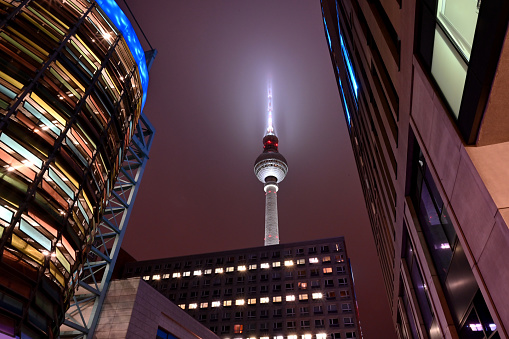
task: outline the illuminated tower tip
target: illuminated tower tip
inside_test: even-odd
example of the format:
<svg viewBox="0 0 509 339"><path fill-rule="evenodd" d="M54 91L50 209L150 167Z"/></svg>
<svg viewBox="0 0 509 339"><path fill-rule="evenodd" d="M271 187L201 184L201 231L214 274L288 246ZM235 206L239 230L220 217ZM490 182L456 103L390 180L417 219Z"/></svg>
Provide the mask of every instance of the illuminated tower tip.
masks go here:
<svg viewBox="0 0 509 339"><path fill-rule="evenodd" d="M254 171L256 176L264 185L264 189L266 197L265 220L265 232L264 245L270 245L279 244L278 216L277 209L277 197L278 185L285 177L288 171L288 167L286 159L278 151L278 139L274 131L272 120L272 90L269 83L268 92L268 126L263 141L263 153L259 155L255 162Z"/></svg>

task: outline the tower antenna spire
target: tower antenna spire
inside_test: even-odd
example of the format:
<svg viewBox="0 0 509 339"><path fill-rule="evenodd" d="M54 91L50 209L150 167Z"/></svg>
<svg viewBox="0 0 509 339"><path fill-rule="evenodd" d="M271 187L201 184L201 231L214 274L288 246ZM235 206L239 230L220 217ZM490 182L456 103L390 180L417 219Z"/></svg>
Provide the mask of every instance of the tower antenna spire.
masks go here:
<svg viewBox="0 0 509 339"><path fill-rule="evenodd" d="M286 176L288 169L287 160L278 152L278 138L274 132L272 116L273 111L272 100L272 89L270 81L268 87L268 120L267 129L263 141L263 153L259 155L255 162L254 171L257 177L264 185L264 189L266 198L265 209L265 233L264 246L279 244L279 235L277 205L277 197L278 185Z"/></svg>
<svg viewBox="0 0 509 339"><path fill-rule="evenodd" d="M268 110L267 108L268 114L268 123L267 130L266 134L274 134L273 122L272 113L273 109L272 102L272 85L270 81L269 80L268 87Z"/></svg>

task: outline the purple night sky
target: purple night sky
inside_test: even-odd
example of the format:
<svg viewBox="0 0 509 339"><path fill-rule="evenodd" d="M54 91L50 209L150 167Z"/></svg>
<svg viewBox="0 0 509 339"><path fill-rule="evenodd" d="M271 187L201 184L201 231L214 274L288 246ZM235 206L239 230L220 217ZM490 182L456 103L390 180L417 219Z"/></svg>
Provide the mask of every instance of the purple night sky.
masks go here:
<svg viewBox="0 0 509 339"><path fill-rule="evenodd" d="M262 151L262 139L266 125L267 81L272 77L274 115L274 123L279 140L279 150L288 161L289 171L278 192L278 201L280 236L282 242L294 242L338 236L345 237L355 276L356 290L364 338L395 338L393 327L373 239L325 37L319 1L271 0L244 1L230 0L202 1L130 0L129 5L153 47L159 51L150 73L149 89L145 112L156 129L155 139L123 244L124 248L138 260L142 260L262 246L264 227L264 185L258 181L253 172L254 161Z"/></svg>

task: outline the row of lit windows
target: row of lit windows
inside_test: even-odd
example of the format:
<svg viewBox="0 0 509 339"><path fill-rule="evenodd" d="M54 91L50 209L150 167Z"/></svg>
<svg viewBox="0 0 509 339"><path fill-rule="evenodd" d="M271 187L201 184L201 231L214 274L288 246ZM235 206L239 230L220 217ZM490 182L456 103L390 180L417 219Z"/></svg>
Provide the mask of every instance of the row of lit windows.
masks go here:
<svg viewBox="0 0 509 339"><path fill-rule="evenodd" d="M297 335L295 334L286 336L280 335L272 336L274 337L264 336L258 337L252 336L244 338L245 337L235 337L231 338L232 339L329 339L327 338L336 339L341 339L341 333L334 333L330 334L330 336L326 333L321 333L313 334L309 333L307 334ZM344 338L350 339L351 338L356 338L356 332L346 332ZM222 327L222 333L229 332L229 327L230 326L226 325ZM235 333L242 333L243 329L239 329L235 330ZM229 337L224 337L224 339L229 339ZM243 325L238 325L241 326Z"/></svg>
<svg viewBox="0 0 509 339"><path fill-rule="evenodd" d="M187 309L199 309L197 308L205 309L209 307L214 308L223 306L224 307L231 307L232 305L239 306L250 305L254 305L258 303L263 304L267 304L271 301L274 303L280 303L283 301L283 297L286 302L305 301L309 300L309 294L305 293L304 294L294 295L279 296L265 297L259 297L259 302L256 298L229 300L207 302L195 303L191 303L187 305ZM328 298L335 298L336 296L335 292L328 292L324 295L323 293L319 292L310 293L313 300L317 300L321 299L325 296ZM339 293L340 298L349 298L350 294L348 290L344 290ZM179 304L179 308L186 309L186 304Z"/></svg>
<svg viewBox="0 0 509 339"><path fill-rule="evenodd" d="M338 313L337 303L331 303L327 305L327 310L329 314ZM320 304L315 304L312 310L314 314L323 314L324 305ZM300 316L305 316L309 315L310 311L309 306L300 306L299 313ZM348 313L352 312L351 303L342 303L341 308L343 313ZM283 317L283 310L280 308L270 308L273 312L273 317ZM269 309L262 309L258 312L259 318L269 318ZM294 307L287 307L286 310L286 317L292 317L296 315ZM249 319L257 318L257 309L252 309L246 312ZM244 313L242 310L237 309L234 314L236 319L243 319ZM198 319L202 322L207 320L207 314L202 313L198 315ZM218 320L218 313L210 313L210 320ZM230 313L226 311L223 315L223 319L230 319Z"/></svg>
<svg viewBox="0 0 509 339"><path fill-rule="evenodd" d="M199 270L180 272L175 272L171 274L172 278L176 278L196 276L209 275L213 272L216 274L229 273L235 272L235 267L233 266L223 268L215 268L214 271L211 269ZM252 264L250 265L243 265L237 266L237 272L243 272L247 270L256 270L258 265ZM171 275L168 273L166 274L158 274L152 275L152 280L169 279ZM333 270L332 267L323 267L322 270L323 274L332 274ZM268 263L263 263L260 265L260 269L267 269L272 266ZM281 267L281 262L273 262L272 265L273 268ZM285 261L284 266L294 266L293 261ZM150 275L146 275L142 277L145 280L150 280Z"/></svg>
<svg viewBox="0 0 509 339"><path fill-rule="evenodd" d="M333 261L337 263L343 263L345 260L344 254L341 254L333 256L325 256L321 258L316 257L308 258L308 262L311 264L324 263L330 263ZM283 263L283 265L287 267L298 265L303 265L306 263L306 259L289 259L282 262L262 263L260 268L269 268L272 263L272 267L281 267ZM236 270L241 271L252 270L257 269L257 264L250 264L248 265L238 265ZM208 259L206 265L213 265L213 259ZM198 260L196 263L196 267L202 265L202 260ZM191 267L191 261L185 262L185 267ZM181 263L175 263L174 268L179 268L182 266ZM155 265L155 271L161 270L161 265ZM171 264L165 264L164 267L165 270L171 268ZM146 266L144 271L150 271L151 266ZM130 273L134 270L131 266L126 272ZM228 272L234 272L234 267L230 267ZM222 264L222 257L221 259L215 264ZM232 257L227 262L233 262L234 257ZM136 269L141 271L141 266ZM217 268L215 273L223 273L222 272L217 272Z"/></svg>

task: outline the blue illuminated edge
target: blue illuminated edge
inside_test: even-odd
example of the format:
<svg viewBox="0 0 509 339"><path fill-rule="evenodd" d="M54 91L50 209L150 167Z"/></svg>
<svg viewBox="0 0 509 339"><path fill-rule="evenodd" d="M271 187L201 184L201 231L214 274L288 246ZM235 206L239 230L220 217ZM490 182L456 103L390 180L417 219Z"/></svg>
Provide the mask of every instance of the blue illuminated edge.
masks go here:
<svg viewBox="0 0 509 339"><path fill-rule="evenodd" d="M130 22L124 13L114 0L96 0L96 2L102 10L122 34L135 61L138 67L143 93L141 111L143 110L146 100L148 85L148 72L146 64L145 55L144 51Z"/></svg>

